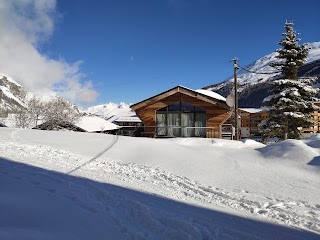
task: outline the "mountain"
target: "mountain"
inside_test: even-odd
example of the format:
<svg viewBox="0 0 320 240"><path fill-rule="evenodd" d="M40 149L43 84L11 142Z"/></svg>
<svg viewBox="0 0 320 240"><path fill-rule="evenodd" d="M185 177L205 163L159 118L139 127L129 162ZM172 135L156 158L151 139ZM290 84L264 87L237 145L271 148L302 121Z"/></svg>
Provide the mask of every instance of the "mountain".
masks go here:
<svg viewBox="0 0 320 240"><path fill-rule="evenodd" d="M8 76L4 74L0 74L0 118L6 118L8 115L8 113L14 113L22 109L26 108L26 104L27 100L35 96L34 94L30 93L23 89L21 85ZM84 110L84 112L96 115L104 118L112 122L112 121L121 116L132 116L136 114L130 109L128 104L122 102L118 103L113 103L109 102L111 103L94 106ZM43 101L48 101L56 97L58 93L53 92L49 92L41 95L36 95L36 97L41 99Z"/></svg>
<svg viewBox="0 0 320 240"><path fill-rule="evenodd" d="M116 103L108 102L110 103L93 106L83 110L85 111L85 112L99 116L111 122L112 122L116 119L121 116L134 116L135 112L131 110L130 106L124 102Z"/></svg>
<svg viewBox="0 0 320 240"><path fill-rule="evenodd" d="M49 91L43 91L36 94L26 91L22 86L7 75L3 74L0 74L0 118L7 118L9 113L16 113L22 109L26 109L28 100L34 97L39 99L44 102L47 102L61 95L55 92ZM78 109L78 107L69 102L67 99L63 99L68 102L76 108Z"/></svg>
<svg viewBox="0 0 320 240"><path fill-rule="evenodd" d="M17 111L17 110L25 107L25 98L27 94L27 92L23 89L21 85L16 82L8 76L4 75L5 74L0 74L0 116L5 116L9 113Z"/></svg>
<svg viewBox="0 0 320 240"><path fill-rule="evenodd" d="M270 81L278 77L279 77L280 73L274 73L278 71L270 66L270 64L278 60L276 59L277 53L273 52L244 67L239 65L240 68L237 74L239 97L239 107L260 107L263 99L269 95L269 91L271 88ZM309 54L308 58L305 65L299 68L298 72L298 76L301 77L311 76L318 77L318 83L320 80L319 78L320 74L320 42L308 43L308 46L311 48ZM204 87L204 89L214 91L226 97L230 92L233 88L233 75L226 80L220 83L211 85ZM273 73L271 74L264 74L266 73Z"/></svg>

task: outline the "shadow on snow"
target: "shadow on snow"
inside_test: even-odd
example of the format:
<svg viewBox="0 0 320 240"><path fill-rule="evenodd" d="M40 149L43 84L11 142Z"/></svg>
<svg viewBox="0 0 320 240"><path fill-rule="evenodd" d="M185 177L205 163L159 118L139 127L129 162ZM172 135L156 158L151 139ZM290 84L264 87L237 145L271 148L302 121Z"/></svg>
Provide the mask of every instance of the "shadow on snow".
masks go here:
<svg viewBox="0 0 320 240"><path fill-rule="evenodd" d="M110 184L98 182L88 179L48 170L0 158L0 181L1 191L8 195L0 194L0 225L5 227L0 232L0 239L12 239L19 231L19 227L23 229L22 238L27 239L170 239L287 239L319 239L320 235L315 233L243 217L187 204L162 197ZM42 232L46 231L45 238ZM82 219L83 215L88 221Z"/></svg>
<svg viewBox="0 0 320 240"><path fill-rule="evenodd" d="M308 164L309 165L316 166L320 166L320 156L317 156L313 158Z"/></svg>

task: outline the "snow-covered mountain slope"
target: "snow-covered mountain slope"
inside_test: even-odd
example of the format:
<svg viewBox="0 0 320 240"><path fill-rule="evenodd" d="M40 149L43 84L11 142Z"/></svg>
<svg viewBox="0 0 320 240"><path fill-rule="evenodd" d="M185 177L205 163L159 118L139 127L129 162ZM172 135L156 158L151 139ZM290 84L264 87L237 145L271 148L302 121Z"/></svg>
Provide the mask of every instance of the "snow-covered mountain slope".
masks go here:
<svg viewBox="0 0 320 240"><path fill-rule="evenodd" d="M119 117L135 116L135 112L131 109L129 105L123 102L118 103L120 104L110 102L110 103L93 106L83 110L85 111L85 112L99 116L106 119L107 120L112 122Z"/></svg>
<svg viewBox="0 0 320 240"><path fill-rule="evenodd" d="M276 54L278 53L274 52L263 57L259 59L251 64L247 66L243 66L239 63L240 68L237 75L239 96L239 107L260 107L263 99L267 96L270 89L270 80L276 78L281 74L277 73L277 70L269 66L272 62L277 61ZM298 77L309 76L318 77L318 83L320 80L320 42L316 42L308 44L311 49L307 60L305 65L298 69ZM203 88L205 89L214 91L226 97L230 92L233 88L233 76L225 81L205 87ZM274 73L272 74L261 74L263 73ZM247 70L243 70L243 68Z"/></svg>
<svg viewBox="0 0 320 240"><path fill-rule="evenodd" d="M3 112L11 112L21 108L25 107L25 103L24 101L26 94L21 85L16 82L8 76L4 75L5 74L0 74L0 111Z"/></svg>
<svg viewBox="0 0 320 240"><path fill-rule="evenodd" d="M319 135L303 141L289 140L268 146L256 142L252 140L243 142L218 139L158 139L136 138L102 134L66 132L53 132L34 130L0 128L0 181L1 185L0 204L0 239L153 239L157 240L168 239L257 239L261 240L278 239L287 240L310 239L320 239L320 188Z"/></svg>
<svg viewBox="0 0 320 240"><path fill-rule="evenodd" d="M244 70L240 68L237 74L237 78L239 86L239 92L249 85L254 85L259 83L263 83L272 78L278 75L277 70L271 67L270 68L270 64L278 60L276 57L278 53L274 52L272 53L260 58L256 61L246 66L242 66L240 61L239 65L244 68L250 71L250 72ZM308 45L311 49L307 59L306 64L316 61L320 59L320 42L308 43ZM233 84L233 75L226 80L221 83L208 86L203 88L209 90L216 91L228 85ZM258 74L260 73L275 73L273 74Z"/></svg>

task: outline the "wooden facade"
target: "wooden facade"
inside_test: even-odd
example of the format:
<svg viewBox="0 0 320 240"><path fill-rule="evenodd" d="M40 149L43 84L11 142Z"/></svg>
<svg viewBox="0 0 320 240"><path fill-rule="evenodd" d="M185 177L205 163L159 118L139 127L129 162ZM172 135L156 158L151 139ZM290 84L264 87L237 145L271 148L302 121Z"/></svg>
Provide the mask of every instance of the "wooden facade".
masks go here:
<svg viewBox="0 0 320 240"><path fill-rule="evenodd" d="M156 126L157 126L156 117L156 111L170 105L180 101L190 104L196 107L204 109L206 114L206 137L221 138L221 127L224 122L230 117L230 109L224 101L212 97L195 91L181 86L178 86L167 91L133 105L130 107L135 111L137 116L141 119L144 125L144 135L146 136L155 137L157 133Z"/></svg>

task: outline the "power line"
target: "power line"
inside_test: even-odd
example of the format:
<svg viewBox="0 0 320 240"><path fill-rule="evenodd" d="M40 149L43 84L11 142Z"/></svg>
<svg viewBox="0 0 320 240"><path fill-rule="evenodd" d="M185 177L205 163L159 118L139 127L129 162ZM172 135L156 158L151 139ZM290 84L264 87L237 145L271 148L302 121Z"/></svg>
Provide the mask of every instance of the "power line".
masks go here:
<svg viewBox="0 0 320 240"><path fill-rule="evenodd" d="M257 72L249 70L243 67L238 64L238 67L245 71L252 73L261 74L266 74L266 75L270 74L283 73L281 71L273 72Z"/></svg>

